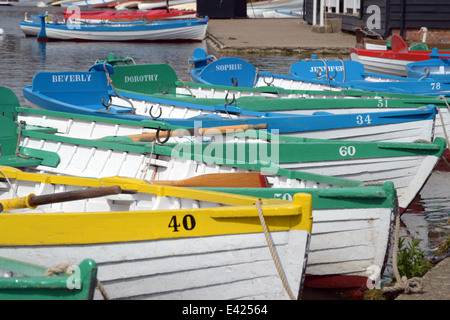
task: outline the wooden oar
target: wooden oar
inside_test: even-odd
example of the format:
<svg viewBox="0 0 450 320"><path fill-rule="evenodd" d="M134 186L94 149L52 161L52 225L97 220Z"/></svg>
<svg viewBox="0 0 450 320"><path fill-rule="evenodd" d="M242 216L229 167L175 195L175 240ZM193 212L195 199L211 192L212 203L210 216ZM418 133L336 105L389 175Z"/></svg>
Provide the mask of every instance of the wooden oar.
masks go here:
<svg viewBox="0 0 450 320"><path fill-rule="evenodd" d="M246 188L268 188L268 183L267 178L259 172L253 172L249 173L228 173L206 174L182 180L150 180L149 182L153 184L184 187L223 187Z"/></svg>
<svg viewBox="0 0 450 320"><path fill-rule="evenodd" d="M157 136L160 138L166 138L169 133L170 137L191 136L195 135L195 131L194 127L189 129L179 129L171 131L160 131L159 134L155 132L131 135L124 136L130 138L134 142L151 142L156 140ZM267 129L269 125L265 124L258 124L254 125L248 124L246 125L237 125L216 127L204 128L201 127L197 129L197 134L201 135L210 134L227 133L227 132L240 130L244 131L252 129Z"/></svg>
<svg viewBox="0 0 450 320"><path fill-rule="evenodd" d="M91 189L78 190L37 196L33 194L31 194L26 197L22 197L13 199L5 200L0 201L0 212L23 208L27 207L33 209L40 205L47 204L78 200L83 199L99 197L114 194L118 194L122 192L120 186L112 186L110 187L102 187Z"/></svg>

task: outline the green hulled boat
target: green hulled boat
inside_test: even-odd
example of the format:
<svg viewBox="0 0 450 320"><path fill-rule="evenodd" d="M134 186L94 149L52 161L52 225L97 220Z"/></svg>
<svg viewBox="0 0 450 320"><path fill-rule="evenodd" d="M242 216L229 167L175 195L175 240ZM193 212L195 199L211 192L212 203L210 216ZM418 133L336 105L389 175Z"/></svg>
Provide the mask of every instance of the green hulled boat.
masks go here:
<svg viewBox="0 0 450 320"><path fill-rule="evenodd" d="M90 259L85 259L78 265L58 265L47 268L31 264L2 257L0 257L0 300L89 300L93 299L95 289L97 285L97 266L94 260Z"/></svg>

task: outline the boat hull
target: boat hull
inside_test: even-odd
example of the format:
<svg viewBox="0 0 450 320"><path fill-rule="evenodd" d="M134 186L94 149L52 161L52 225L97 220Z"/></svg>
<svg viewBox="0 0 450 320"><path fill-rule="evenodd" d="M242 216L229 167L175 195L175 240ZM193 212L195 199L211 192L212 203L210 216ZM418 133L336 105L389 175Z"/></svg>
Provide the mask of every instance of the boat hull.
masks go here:
<svg viewBox="0 0 450 320"><path fill-rule="evenodd" d="M119 23L103 24L92 25L86 24L77 24L75 23L71 26L67 25L47 24L45 29L47 38L55 40L72 40L95 41L161 41L172 40L203 41L206 32L207 24L207 20L191 20L191 22L175 21L171 24L167 21L162 23L136 24ZM39 24L21 21L20 27L26 36L37 36L42 28Z"/></svg>
<svg viewBox="0 0 450 320"><path fill-rule="evenodd" d="M262 233L253 234L230 236L216 236L174 240L143 241L139 242L80 245L70 245L36 246L28 247L18 246L0 249L2 255L39 263L53 265L56 261L69 262L79 261L83 256L89 256L99 263L98 276L110 299L212 300L249 299L273 300L289 299L282 285L275 266ZM281 263L293 288L297 296L301 281L299 267L303 268L307 253L304 248L308 241L308 233L299 231L272 233L275 247L281 258ZM94 299L103 299L101 292L96 289Z"/></svg>
<svg viewBox="0 0 450 320"><path fill-rule="evenodd" d="M368 56L362 55L352 52L351 51L350 55L351 61L357 61L363 64L366 72L378 73L395 76L400 76L404 77L407 76L406 71L406 65L409 63L414 62L417 60L412 60L394 59L378 57Z"/></svg>
<svg viewBox="0 0 450 320"><path fill-rule="evenodd" d="M22 173L2 166L2 174L6 175L15 184L17 196L36 195L78 190L90 187L119 185L125 192L104 197L41 205L32 214L29 208L3 212L1 216L1 241L0 255L14 259L42 265L70 264L77 263L87 256L98 263L98 279L110 299L289 299L268 246L273 246L295 299L300 298L307 259L311 226L311 195L295 195L294 203L283 201L278 203L267 201L260 206L272 240L268 243L261 227L256 206L249 204L258 198L235 196L207 191L162 188L131 179L113 178L100 180ZM11 199L14 195L8 184L1 182L0 200ZM104 298L97 290L94 298Z"/></svg>
<svg viewBox="0 0 450 320"><path fill-rule="evenodd" d="M23 147L58 153L60 158L59 164L55 167L40 165L36 169L48 172L90 177L125 176L147 180L177 180L189 178L203 174L216 173L221 173L246 170L244 165L237 165L251 160L246 157L256 156L249 153L253 147L248 145L248 150L241 154L235 154L243 148L236 145L230 149L226 144L216 149L213 145L202 151L202 147L197 148L185 145L187 149L181 144L170 150L168 155L157 154L156 150L153 146L127 151L124 146L116 145L117 149L109 149L106 144L89 142L67 137L60 137L24 131L21 137ZM399 205L403 212L408 206L423 186L439 160L439 156L417 154L409 156L373 157L350 159L343 158L338 160L310 161L299 158L291 163L281 161L279 166L283 169L336 177L371 183L378 183L386 181L392 181L398 191ZM277 175L268 175L269 182L274 188L291 187L302 187L302 181L295 182ZM286 151L273 150L273 145L264 147L264 143L254 147L260 154ZM346 141L340 149L349 152L354 152L359 148ZM211 153L223 155L224 159L209 158ZM236 155L238 160L229 158L229 151ZM206 163L195 161L199 156L205 159ZM205 153L196 155L199 151Z"/></svg>

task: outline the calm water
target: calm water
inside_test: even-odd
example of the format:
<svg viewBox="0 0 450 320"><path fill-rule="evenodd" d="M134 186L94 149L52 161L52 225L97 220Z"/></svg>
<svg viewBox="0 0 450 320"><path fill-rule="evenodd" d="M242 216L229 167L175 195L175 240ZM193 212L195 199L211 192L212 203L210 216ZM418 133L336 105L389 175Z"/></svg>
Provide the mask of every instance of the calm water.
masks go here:
<svg viewBox="0 0 450 320"><path fill-rule="evenodd" d="M54 8L10 7L0 6L0 26L4 31L5 36L0 36L0 86L5 86L13 90L23 104L22 87L31 84L33 76L39 71L64 71L87 70L95 60L104 58L112 51L118 58L131 57L138 63L166 63L172 66L181 80L188 81L188 61L195 49L200 47L220 59L221 55L211 49L205 42L199 43L137 43L61 42L38 43L35 38L25 38L19 27L19 21L23 19L26 12L30 14L58 11L62 8ZM436 172L431 177L411 207L402 217L403 226L402 235L422 239L421 245L428 257L434 257L433 251L448 235L450 227L448 221L450 214L450 172ZM251 63L261 70L283 74L287 74L291 64L301 59L299 55L237 55ZM324 299L329 297L323 294L312 297Z"/></svg>

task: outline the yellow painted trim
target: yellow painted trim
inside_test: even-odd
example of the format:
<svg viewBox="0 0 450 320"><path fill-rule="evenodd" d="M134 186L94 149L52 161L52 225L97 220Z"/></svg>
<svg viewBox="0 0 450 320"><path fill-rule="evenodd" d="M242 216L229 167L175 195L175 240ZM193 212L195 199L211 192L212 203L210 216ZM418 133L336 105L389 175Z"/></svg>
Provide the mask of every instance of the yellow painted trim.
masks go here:
<svg viewBox="0 0 450 320"><path fill-rule="evenodd" d="M93 212L35 213L31 211L24 213L0 213L0 246L55 245L110 243L134 241L148 241L160 239L169 239L263 232L255 203L258 198L192 189L151 185L137 179L120 178L95 179L28 173L5 167L0 167L10 180L24 180L57 184L70 184L88 187L119 185L123 188L165 196L170 196L217 202L231 205L217 208L143 211L109 212ZM293 201L263 199L262 209L269 232L288 230L304 230L311 233L312 223L312 197L308 194L296 194ZM192 217L196 225L192 228ZM172 226L177 225L177 230Z"/></svg>
<svg viewBox="0 0 450 320"><path fill-rule="evenodd" d="M27 196L18 198L17 198L6 200L0 200L1 209L2 211L0 212L4 212L16 209L25 208L36 209L36 206L32 206L29 202L30 198L36 196L32 193Z"/></svg>
<svg viewBox="0 0 450 320"><path fill-rule="evenodd" d="M256 206L231 206L217 208L119 212L67 213L8 213L0 215L0 246L37 245L58 245L81 244L106 243L168 239L263 232L257 211ZM306 212L307 208L311 209L312 197L308 194L297 194L293 203L282 205L261 206L270 232L289 230L305 230L310 233L312 224L311 212ZM172 226L177 224L177 232ZM195 220L195 226L191 223Z"/></svg>
<svg viewBox="0 0 450 320"><path fill-rule="evenodd" d="M72 185L88 187L104 187L118 185L124 190L129 190L153 194L160 196L169 196L206 201L215 202L227 205L253 205L257 199L254 197L224 193L188 188L165 186L161 186L149 183L140 179L124 177L108 177L99 179L58 175L44 174L24 172L18 169L4 166L0 166L0 169L6 174L9 179L13 179L55 184ZM271 199L262 199L264 204L283 204L287 200ZM1 170L0 177L3 177Z"/></svg>

